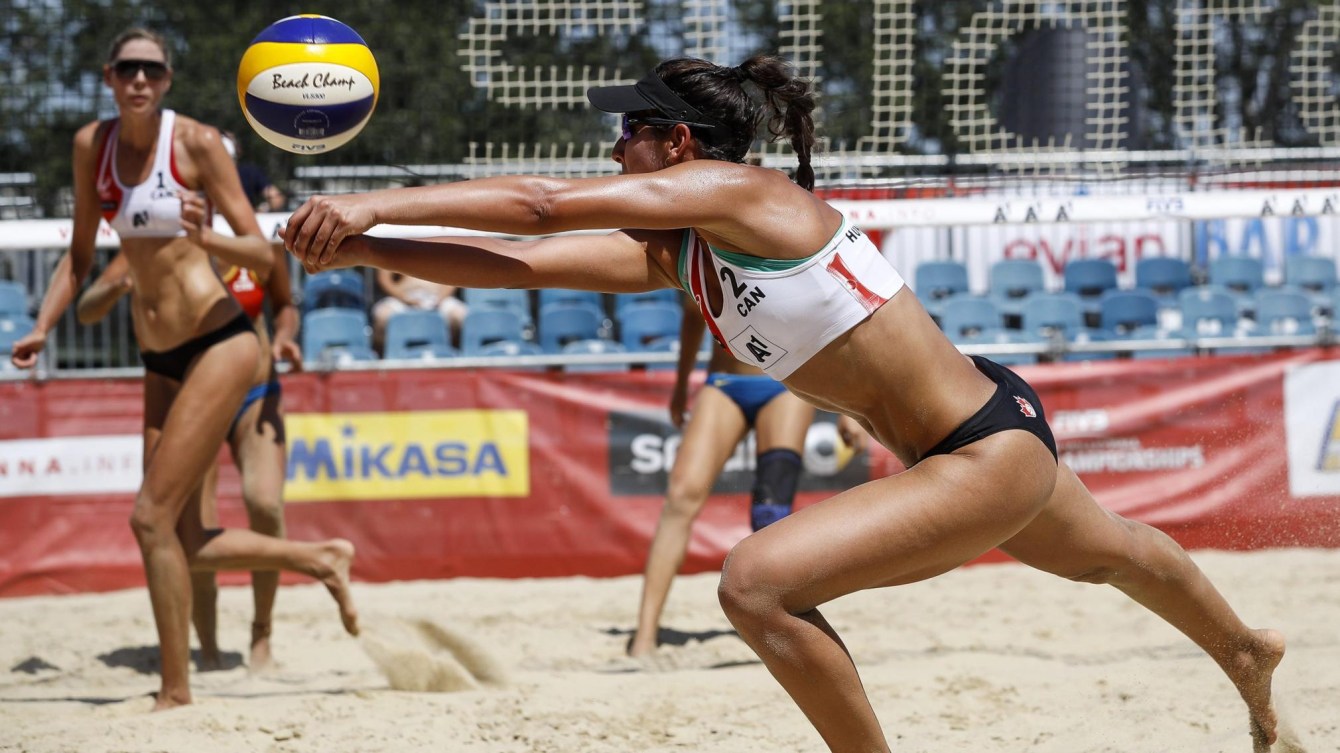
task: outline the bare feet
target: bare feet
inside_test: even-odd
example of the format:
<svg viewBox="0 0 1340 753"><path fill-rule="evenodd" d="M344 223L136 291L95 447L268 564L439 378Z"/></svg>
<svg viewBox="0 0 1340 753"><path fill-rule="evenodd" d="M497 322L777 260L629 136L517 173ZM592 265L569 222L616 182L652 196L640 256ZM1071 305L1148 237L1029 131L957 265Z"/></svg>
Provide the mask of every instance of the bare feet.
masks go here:
<svg viewBox="0 0 1340 753"><path fill-rule="evenodd" d="M183 706L190 705L192 701L189 690L185 690L178 692L170 692L165 690L161 690L156 696L156 700L152 712L156 712L169 710Z"/></svg>
<svg viewBox="0 0 1340 753"><path fill-rule="evenodd" d="M253 622L251 628L251 643L249 655L248 668L250 672L255 673L263 672L269 669L273 663L270 641L271 627L270 623L263 623Z"/></svg>
<svg viewBox="0 0 1340 753"><path fill-rule="evenodd" d="M314 574L327 588L338 604L340 615L346 630L350 635L359 635L358 614L353 602L350 586L350 569L355 553L355 549L352 543L343 539L333 539L319 545L322 550L320 560L321 568Z"/></svg>
<svg viewBox="0 0 1340 753"><path fill-rule="evenodd" d="M217 671L223 668L221 655L217 647L207 648L202 647L197 665L198 671L205 672Z"/></svg>
<svg viewBox="0 0 1340 753"><path fill-rule="evenodd" d="M1272 703L1272 677L1285 652L1285 641L1283 635L1273 630L1252 630L1253 644L1244 648L1237 656L1233 665L1225 667L1226 672L1248 706L1251 735L1255 753L1267 753L1277 738L1277 718Z"/></svg>
<svg viewBox="0 0 1340 753"><path fill-rule="evenodd" d="M655 635L647 639L642 632L635 632L629 641L626 650L628 656L634 658L641 658L653 654L657 647Z"/></svg>

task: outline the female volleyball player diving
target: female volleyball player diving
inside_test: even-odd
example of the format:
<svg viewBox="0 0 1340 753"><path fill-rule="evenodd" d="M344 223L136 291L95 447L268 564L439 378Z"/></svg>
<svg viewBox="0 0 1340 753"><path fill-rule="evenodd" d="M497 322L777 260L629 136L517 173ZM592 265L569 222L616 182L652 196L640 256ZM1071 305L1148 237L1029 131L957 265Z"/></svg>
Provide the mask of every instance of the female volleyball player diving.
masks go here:
<svg viewBox="0 0 1340 753"><path fill-rule="evenodd" d="M71 246L57 266L32 332L13 346L12 361L21 368L33 367L51 329L70 303L91 268L100 213L119 234L134 287L133 322L146 371L144 474L131 517L131 527L140 549L160 645L161 683L155 710L190 704L189 668L190 576L191 570L295 570L319 579L335 597L347 631L357 633L357 616L349 590L348 574L354 552L348 541L292 542L241 529L208 530L200 523L200 484L257 373L259 349L255 330L211 266L210 255L227 264L269 271L275 257L242 190L237 171L215 128L159 107L172 82L171 63L164 38L145 29L131 29L116 37L103 70L104 83L112 90L119 117L90 123L76 132L73 149L75 205ZM212 231L210 204L219 208L236 234L231 237Z"/></svg>
<svg viewBox="0 0 1340 753"><path fill-rule="evenodd" d="M907 471L859 486L790 515L742 540L727 557L719 585L720 601L729 619L835 752L889 750L851 658L817 607L846 593L928 579L998 547L1027 565L1078 581L1111 584L1179 629L1215 660L1246 702L1255 746L1262 750L1276 738L1270 679L1285 650L1281 634L1248 628L1182 549L1162 532L1104 511L1058 454L1037 395L1023 380L987 359L965 357L945 338L899 275L860 230L812 193L813 92L778 59L759 56L733 68L690 59L667 60L635 85L593 88L587 95L596 109L623 114L623 131L612 152L622 175L579 179L511 176L344 196L313 197L293 215L285 232L286 245L310 270L367 265L464 287L558 287L620 292L679 286L692 294L718 343L820 408L851 416L906 464ZM528 236L603 228L627 228L601 236L573 235L518 242L489 238L386 239L362 235L378 223L445 226ZM742 164L761 123L773 137L789 137L799 161L794 182L778 171Z"/></svg>

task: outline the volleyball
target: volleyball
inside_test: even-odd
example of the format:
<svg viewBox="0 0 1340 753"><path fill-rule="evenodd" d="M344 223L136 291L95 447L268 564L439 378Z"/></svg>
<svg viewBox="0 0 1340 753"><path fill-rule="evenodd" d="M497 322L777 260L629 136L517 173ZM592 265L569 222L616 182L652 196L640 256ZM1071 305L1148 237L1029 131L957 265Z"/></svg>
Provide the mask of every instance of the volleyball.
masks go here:
<svg viewBox="0 0 1340 753"><path fill-rule="evenodd" d="M359 34L339 21L322 15L305 14L284 18L270 25L255 37L242 57L237 74L238 100L248 123L264 139L276 147L298 154L320 154L337 148L353 139L365 127L376 105L379 91L379 73L373 54Z"/></svg>
<svg viewBox="0 0 1340 753"><path fill-rule="evenodd" d="M802 454L802 464L805 471L814 476L826 477L835 475L845 467L855 454L853 449L843 441L835 424L827 421L817 421L808 428Z"/></svg>

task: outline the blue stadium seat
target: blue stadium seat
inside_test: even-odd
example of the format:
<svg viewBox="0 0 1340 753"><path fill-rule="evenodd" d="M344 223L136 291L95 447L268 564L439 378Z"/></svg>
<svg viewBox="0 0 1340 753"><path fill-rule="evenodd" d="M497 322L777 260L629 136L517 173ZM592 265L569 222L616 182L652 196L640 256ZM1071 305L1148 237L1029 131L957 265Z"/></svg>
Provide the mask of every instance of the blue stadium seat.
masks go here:
<svg viewBox="0 0 1340 753"><path fill-rule="evenodd" d="M1094 315L1099 313L1099 301L1103 294L1118 287L1118 275L1116 266L1111 260L1101 258L1075 259L1067 262L1063 270L1064 290L1078 296L1086 313Z"/></svg>
<svg viewBox="0 0 1340 753"><path fill-rule="evenodd" d="M1315 309L1321 312L1332 312L1332 293L1337 289L1337 274L1336 261L1330 257L1306 255L1285 257L1284 284L1300 291L1309 297Z"/></svg>
<svg viewBox="0 0 1340 753"><path fill-rule="evenodd" d="M25 287L16 281L6 280L0 280L0 316L19 315L26 315L28 311L27 293Z"/></svg>
<svg viewBox="0 0 1340 753"><path fill-rule="evenodd" d="M362 275L352 270L333 270L316 273L307 277L303 284L302 308L305 313L325 308L341 308L367 311L368 305L365 290L365 284Z"/></svg>
<svg viewBox="0 0 1340 753"><path fill-rule="evenodd" d="M1205 285L1188 288L1182 291L1179 297L1179 307L1181 311L1181 331L1184 337L1228 337L1237 333L1239 318L1236 304L1232 295L1225 290L1214 286Z"/></svg>
<svg viewBox="0 0 1340 753"><path fill-rule="evenodd" d="M519 356L544 355L543 350L535 342L512 340L494 340L480 347L473 355L482 356Z"/></svg>
<svg viewBox="0 0 1340 753"><path fill-rule="evenodd" d="M498 308L504 308L512 310L521 316L524 324L529 325L533 320L531 313L530 291L521 289L498 288L494 289L464 288L462 292L462 297L465 303L472 309L477 307Z"/></svg>
<svg viewBox="0 0 1340 753"><path fill-rule="evenodd" d="M1150 293L1138 290L1111 290L1099 300L1099 327L1111 335L1121 336L1141 327L1157 327L1159 304L1157 299Z"/></svg>
<svg viewBox="0 0 1340 753"><path fill-rule="evenodd" d="M550 289L546 288L538 290L538 309L541 311L549 305L559 303L579 303L591 305L600 310L604 311L604 303L603 294L595 291L555 288Z"/></svg>
<svg viewBox="0 0 1340 753"><path fill-rule="evenodd" d="M954 343L984 333L993 333L1002 329L1002 315L1000 310L991 299L970 295L962 295L945 300L939 325Z"/></svg>
<svg viewBox="0 0 1340 753"><path fill-rule="evenodd" d="M447 327L440 312L412 309L396 313L388 319L385 332L385 358L392 359L449 358L458 354L451 346Z"/></svg>
<svg viewBox="0 0 1340 753"><path fill-rule="evenodd" d="M1031 296L1023 303L1022 318L1022 327L1024 334L1037 337L1046 342L1058 333L1068 343L1085 342L1095 342L1106 339L1106 335L1086 325L1083 305L1077 294L1068 292L1042 292ZM1098 353L1068 353L1061 358L1066 361L1093 360L1114 357L1110 354Z"/></svg>
<svg viewBox="0 0 1340 753"><path fill-rule="evenodd" d="M913 287L918 298L930 314L938 319L946 299L969 291L968 270L963 263L951 260L935 260L918 263L914 275L915 283Z"/></svg>
<svg viewBox="0 0 1340 753"><path fill-rule="evenodd" d="M1043 269L1037 261L1029 259L1004 259L996 262L990 266L987 294L1004 316L1020 318L1023 300L1032 294L1043 291L1045 287Z"/></svg>
<svg viewBox="0 0 1340 753"><path fill-rule="evenodd" d="M1266 288L1258 291L1255 304L1255 316L1256 324L1254 335L1313 335L1317 332L1312 315L1312 303L1310 297L1299 291Z"/></svg>
<svg viewBox="0 0 1340 753"><path fill-rule="evenodd" d="M1151 293L1165 305L1177 305L1177 297L1181 291L1193 285L1190 264L1182 259L1174 257L1145 257L1136 262L1134 288L1145 290Z"/></svg>
<svg viewBox="0 0 1340 753"><path fill-rule="evenodd" d="M345 308L322 308L310 312L303 317L302 330L302 347L306 357L327 363L338 363L350 360L358 361L376 360L377 356L370 346L371 330L369 326L366 313Z"/></svg>
<svg viewBox="0 0 1340 753"><path fill-rule="evenodd" d="M1209 283L1223 288L1233 295L1240 315L1250 316L1254 305L1254 296L1257 290L1264 286L1264 272L1262 260L1256 258L1243 256L1221 256L1211 261L1209 267Z"/></svg>
<svg viewBox="0 0 1340 753"><path fill-rule="evenodd" d="M598 339L573 340L563 345L560 352L565 355L602 354L625 353L627 349L621 344L612 340ZM564 370L569 372L614 371L629 371L629 366L626 362L617 364L597 364L565 365Z"/></svg>
<svg viewBox="0 0 1340 753"><path fill-rule="evenodd" d="M630 351L646 351L650 343L665 338L678 338L680 331L683 314L683 308L677 303L669 303L652 301L628 306L619 313L619 341Z"/></svg>
<svg viewBox="0 0 1340 753"><path fill-rule="evenodd" d="M677 306L681 306L681 299L682 291L677 288L663 288L649 291L632 293L623 293L615 294L614 303L615 319L622 318L622 312L629 306L645 303L669 303Z"/></svg>
<svg viewBox="0 0 1340 753"><path fill-rule="evenodd" d="M511 341L519 343L525 342L525 323L520 313L511 307L472 306L462 322L461 333L461 352L467 355L482 355L481 348L497 341Z"/></svg>
<svg viewBox="0 0 1340 753"><path fill-rule="evenodd" d="M604 316L603 311L591 305L578 303L556 303L541 309L537 324L538 341L542 349L547 353L559 353L565 345L572 341L600 339Z"/></svg>

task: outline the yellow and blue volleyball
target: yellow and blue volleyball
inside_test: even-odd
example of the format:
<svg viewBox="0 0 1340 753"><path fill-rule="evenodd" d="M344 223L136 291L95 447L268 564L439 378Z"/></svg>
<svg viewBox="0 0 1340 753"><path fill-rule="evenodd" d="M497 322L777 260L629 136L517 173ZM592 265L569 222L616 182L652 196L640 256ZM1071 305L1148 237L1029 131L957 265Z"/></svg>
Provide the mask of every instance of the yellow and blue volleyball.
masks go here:
<svg viewBox="0 0 1340 753"><path fill-rule="evenodd" d="M333 150L353 139L365 127L376 105L379 91L379 73L373 54L359 34L342 22L325 16L305 14L280 19L257 35L242 57L238 70L237 88L240 105L249 124L266 141L286 151L301 154L318 154Z"/></svg>

